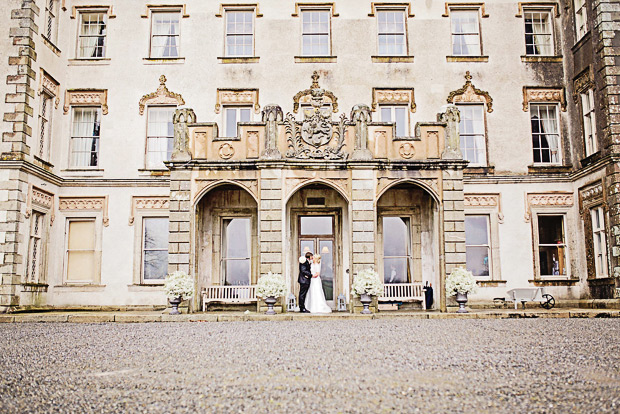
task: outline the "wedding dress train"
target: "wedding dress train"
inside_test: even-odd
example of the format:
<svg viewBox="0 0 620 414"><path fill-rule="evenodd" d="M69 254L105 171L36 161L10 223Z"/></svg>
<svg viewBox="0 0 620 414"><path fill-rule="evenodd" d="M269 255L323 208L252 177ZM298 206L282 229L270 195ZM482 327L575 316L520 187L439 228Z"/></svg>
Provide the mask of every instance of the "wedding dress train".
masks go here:
<svg viewBox="0 0 620 414"><path fill-rule="evenodd" d="M328 304L326 302L321 280L320 276L311 279L311 283L305 301L305 308L312 313L331 313L332 311ZM311 272L313 275L320 272L320 264L313 263L311 266Z"/></svg>

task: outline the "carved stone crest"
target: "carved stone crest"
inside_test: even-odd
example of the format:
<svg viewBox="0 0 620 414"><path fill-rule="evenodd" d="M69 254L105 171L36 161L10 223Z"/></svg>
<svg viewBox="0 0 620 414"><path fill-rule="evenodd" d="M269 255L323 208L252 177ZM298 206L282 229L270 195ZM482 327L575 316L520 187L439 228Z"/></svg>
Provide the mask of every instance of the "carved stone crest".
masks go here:
<svg viewBox="0 0 620 414"><path fill-rule="evenodd" d="M312 77L313 82L310 88L299 92L294 96L293 101L293 112L296 113L298 112L299 106L300 101L307 101L309 97L311 102L318 98L318 94L320 90L321 105L324 103L331 103L332 109L334 113L338 112L338 108L337 97L330 91L324 90L320 88L318 82L319 76L317 71L314 71Z"/></svg>
<svg viewBox="0 0 620 414"><path fill-rule="evenodd" d="M183 97L179 94L169 91L166 85L167 78L162 74L159 79L160 85L156 92L150 93L145 95L140 99L139 104L139 114L143 116L146 105L160 104L161 105L166 104L177 105L177 106L186 104Z"/></svg>
<svg viewBox="0 0 620 414"><path fill-rule="evenodd" d="M466 81L463 87L451 92L450 93L447 102L451 104L462 103L486 103L487 111L490 114L493 110L492 106L493 104L493 100L488 92L476 88L471 82L472 78L469 71L467 71L465 77Z"/></svg>

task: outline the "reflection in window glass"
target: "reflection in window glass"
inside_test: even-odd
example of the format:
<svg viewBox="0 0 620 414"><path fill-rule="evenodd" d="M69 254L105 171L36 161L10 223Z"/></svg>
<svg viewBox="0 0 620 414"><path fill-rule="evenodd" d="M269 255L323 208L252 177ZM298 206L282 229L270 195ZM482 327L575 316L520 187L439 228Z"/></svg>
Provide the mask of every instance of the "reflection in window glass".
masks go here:
<svg viewBox="0 0 620 414"><path fill-rule="evenodd" d="M173 115L176 107L148 107L148 114L147 139L147 154L146 165L148 169L159 168L165 168L164 161L169 161L172 153L174 136L173 121Z"/></svg>
<svg viewBox="0 0 620 414"><path fill-rule="evenodd" d="M250 218L235 218L233 219L225 219L223 222L222 259L224 280L224 285L250 285L251 256L250 233Z"/></svg>
<svg viewBox="0 0 620 414"><path fill-rule="evenodd" d="M230 11L226 13L226 56L253 56L253 12L247 11Z"/></svg>
<svg viewBox="0 0 620 414"><path fill-rule="evenodd" d="M489 276L490 261L489 230L489 217L485 215L476 216L470 215L465 216L466 257L466 264L467 270L471 271L474 276Z"/></svg>
<svg viewBox="0 0 620 414"><path fill-rule="evenodd" d="M313 11L302 11L302 56L326 56L330 54L330 32L329 11L319 10Z"/></svg>
<svg viewBox="0 0 620 414"><path fill-rule="evenodd" d="M479 26L478 19L478 10L452 10L450 14L451 16L453 55L472 55L476 56L481 54Z"/></svg>
<svg viewBox="0 0 620 414"><path fill-rule="evenodd" d="M406 55L405 24L404 11L381 11L377 13L378 25L378 41L379 47L378 54L384 56L391 56Z"/></svg>
<svg viewBox="0 0 620 414"><path fill-rule="evenodd" d="M393 106L381 105L381 122L394 122L396 127L396 137L405 137L409 135L409 124L407 114L407 106L402 105L398 106Z"/></svg>
<svg viewBox="0 0 620 414"><path fill-rule="evenodd" d="M604 212L603 207L599 206L591 209L592 229L592 233L594 248L594 256L596 277L607 277L608 271L607 250Z"/></svg>
<svg viewBox="0 0 620 414"><path fill-rule="evenodd" d="M319 240L319 251L321 258L321 271L320 275L326 300L330 301L334 299L334 273L333 250L333 240Z"/></svg>
<svg viewBox="0 0 620 414"><path fill-rule="evenodd" d="M408 283L411 279L410 269L412 257L411 256L410 231L410 220L406 217L383 217L383 246L384 280L385 283Z"/></svg>
<svg viewBox="0 0 620 414"><path fill-rule="evenodd" d="M300 225L301 229L300 234L305 235L329 235L333 234L333 216L301 216L300 219Z"/></svg>
<svg viewBox="0 0 620 414"><path fill-rule="evenodd" d="M473 105L457 105L461 115L461 119L459 125L461 141L461 149L464 159L470 161L471 165L486 165L486 148L485 137L484 112L484 105Z"/></svg>
<svg viewBox="0 0 620 414"><path fill-rule="evenodd" d="M168 218L157 217L155 218L143 218L143 277L144 281L155 280L163 280L168 272L168 243L169 225Z"/></svg>
<svg viewBox="0 0 620 414"><path fill-rule="evenodd" d="M238 133L238 122L251 122L251 107L233 107L227 106L224 108L225 118L225 137L237 137Z"/></svg>
<svg viewBox="0 0 620 414"><path fill-rule="evenodd" d="M544 55L548 56L553 54L553 35L550 22L550 12L524 12L525 28L526 52L527 55Z"/></svg>
<svg viewBox="0 0 620 414"><path fill-rule="evenodd" d="M175 12L171 13L163 12L152 12L152 19L151 58L175 58L179 57L180 14Z"/></svg>
<svg viewBox="0 0 620 414"><path fill-rule="evenodd" d="M563 216L538 215L538 237L540 272L540 276L551 276L566 275L566 251L565 236L563 222Z"/></svg>

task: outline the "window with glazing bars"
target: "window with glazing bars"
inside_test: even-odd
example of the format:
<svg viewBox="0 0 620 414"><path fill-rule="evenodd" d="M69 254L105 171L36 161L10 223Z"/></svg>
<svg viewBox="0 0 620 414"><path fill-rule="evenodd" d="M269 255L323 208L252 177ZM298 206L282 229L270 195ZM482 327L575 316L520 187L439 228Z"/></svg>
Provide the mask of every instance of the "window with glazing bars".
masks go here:
<svg viewBox="0 0 620 414"><path fill-rule="evenodd" d="M463 158L470 161L470 165L486 165L486 141L485 132L484 109L484 105L472 104L466 105L457 105L461 115L459 127L461 140L460 144Z"/></svg>
<svg viewBox="0 0 620 414"><path fill-rule="evenodd" d="M403 10L377 11L378 29L378 54L384 56L395 56L406 55L406 37L405 14Z"/></svg>
<svg viewBox="0 0 620 414"><path fill-rule="evenodd" d="M28 283L41 283L41 259L43 247L42 237L44 218L44 214L33 210L31 215L30 232L28 261L26 269L26 278Z"/></svg>
<svg viewBox="0 0 620 414"><path fill-rule="evenodd" d="M106 20L107 14L102 12L95 13L80 13L80 28L78 42L78 58L104 58L106 54L106 37L107 27Z"/></svg>
<svg viewBox="0 0 620 414"><path fill-rule="evenodd" d="M533 158L535 163L541 163L556 164L561 162L560 145L560 140L557 111L557 105L542 105L534 104L530 106L531 125L533 148Z"/></svg>
<svg viewBox="0 0 620 414"><path fill-rule="evenodd" d="M150 58L175 58L179 57L180 29L180 12L152 12L151 44L151 49Z"/></svg>
<svg viewBox="0 0 620 414"><path fill-rule="evenodd" d="M581 94L582 109L583 115L584 140L585 142L585 155L588 156L593 154L598 151L598 147L596 139L596 125L594 105L594 89L589 89L589 90Z"/></svg>
<svg viewBox="0 0 620 414"><path fill-rule="evenodd" d="M326 10L307 10L302 12L302 55L307 56L328 56L330 53L330 11Z"/></svg>
<svg viewBox="0 0 620 414"><path fill-rule="evenodd" d="M100 128L100 107L74 107L73 114L71 142L71 152L70 163L71 167L91 167L98 166L99 152Z"/></svg>
<svg viewBox="0 0 620 414"><path fill-rule="evenodd" d="M226 56L240 56L242 57L253 56L253 36L254 32L253 27L253 23L254 13L250 11L226 11Z"/></svg>
<svg viewBox="0 0 620 414"><path fill-rule="evenodd" d="M47 161L49 156L49 152L51 131L51 123L53 107L53 102L52 104L53 97L45 92L41 92L41 99L39 117L39 125L40 129L39 134L39 144L36 150L36 154L38 157Z"/></svg>
<svg viewBox="0 0 620 414"><path fill-rule="evenodd" d="M524 11L525 31L526 55L531 55L535 56L539 55L544 56L549 56L554 54L553 35L551 13L548 11Z"/></svg>
<svg viewBox="0 0 620 414"><path fill-rule="evenodd" d="M158 107L154 106L148 108L147 144L146 167L152 169L165 168L164 161L168 161L172 154L174 134L173 123L173 115L176 107Z"/></svg>
<svg viewBox="0 0 620 414"><path fill-rule="evenodd" d="M478 19L479 15L478 10L451 10L450 14L451 18L452 42L452 54L458 56L477 56L481 55L480 28Z"/></svg>
<svg viewBox="0 0 620 414"><path fill-rule="evenodd" d="M581 39L587 32L587 21L586 0L574 0L575 19L576 33L577 40Z"/></svg>
<svg viewBox="0 0 620 414"><path fill-rule="evenodd" d="M56 43L58 18L57 15L57 0L46 0L45 5L45 24L43 33L48 40L53 43Z"/></svg>

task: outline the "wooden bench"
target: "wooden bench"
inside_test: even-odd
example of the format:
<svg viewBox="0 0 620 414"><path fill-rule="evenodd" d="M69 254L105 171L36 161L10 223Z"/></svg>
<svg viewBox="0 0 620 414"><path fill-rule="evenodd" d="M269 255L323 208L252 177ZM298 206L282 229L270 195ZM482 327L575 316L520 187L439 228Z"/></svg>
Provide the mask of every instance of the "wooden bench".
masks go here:
<svg viewBox="0 0 620 414"><path fill-rule="evenodd" d="M385 302L389 301L400 302L421 302L423 309L426 309L425 293L423 289L423 285L420 281L415 283L404 283L384 284L384 292L382 296L378 298L378 302Z"/></svg>
<svg viewBox="0 0 620 414"><path fill-rule="evenodd" d="M249 285L247 286L209 286L204 288L202 292L203 311L207 311L208 302L209 303L217 302L215 303L238 304L248 304L258 302L258 299L256 295L256 285Z"/></svg>

